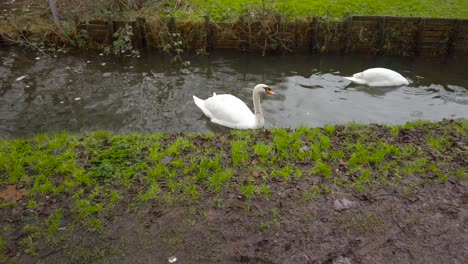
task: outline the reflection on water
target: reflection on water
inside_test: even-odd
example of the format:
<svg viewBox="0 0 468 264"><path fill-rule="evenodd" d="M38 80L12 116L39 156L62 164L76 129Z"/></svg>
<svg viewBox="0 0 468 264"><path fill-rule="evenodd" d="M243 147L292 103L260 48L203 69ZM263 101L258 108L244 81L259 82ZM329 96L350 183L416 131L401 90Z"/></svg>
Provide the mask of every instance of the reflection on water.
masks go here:
<svg viewBox="0 0 468 264"><path fill-rule="evenodd" d="M378 96L382 97L388 93L396 91L398 89L403 88L401 87L377 87L379 88L373 87L369 87L369 86L352 83L351 83L343 89L350 91L358 91L366 93L370 95L378 97Z"/></svg>
<svg viewBox="0 0 468 264"><path fill-rule="evenodd" d="M321 126L325 124L355 122L402 123L415 119L438 120L445 118L468 118L468 79L463 69L463 62L453 61L449 62L417 61L406 58L339 56L306 56L266 57L236 53L219 53L206 57L191 57L191 66L183 69L171 66L168 60L154 53L145 54L141 59L99 56L98 52L67 54L60 54L55 58L16 49L2 49L0 53L0 136L14 137L43 132L53 132L63 130L78 132L101 129L124 133L134 132L177 131L226 132L230 130L210 123L192 101L192 94L204 99L215 93L230 93L242 99L252 109L251 92L256 83L267 83L281 94L274 96L265 96L262 103L267 127ZM386 67L397 71L410 80L410 86L375 88L354 84L342 78L371 67Z"/></svg>

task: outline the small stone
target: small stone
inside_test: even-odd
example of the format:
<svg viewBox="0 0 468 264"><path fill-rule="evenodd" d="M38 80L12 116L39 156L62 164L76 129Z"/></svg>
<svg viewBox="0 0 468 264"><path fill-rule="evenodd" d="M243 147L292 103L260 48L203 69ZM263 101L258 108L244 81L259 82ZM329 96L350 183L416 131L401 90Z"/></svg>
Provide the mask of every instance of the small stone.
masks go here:
<svg viewBox="0 0 468 264"><path fill-rule="evenodd" d="M77 97L73 100L78 101L82 99L79 97Z"/></svg>
<svg viewBox="0 0 468 264"><path fill-rule="evenodd" d="M348 209L354 206L354 202L352 202L349 200L345 198L341 198L334 201L334 209L339 211Z"/></svg>
<svg viewBox="0 0 468 264"><path fill-rule="evenodd" d="M166 165L172 161L172 157L168 156L164 156L162 160L161 161L162 164Z"/></svg>
<svg viewBox="0 0 468 264"><path fill-rule="evenodd" d="M172 256L168 258L168 262L171 263L175 263L177 260L178 259L174 256Z"/></svg>
<svg viewBox="0 0 468 264"><path fill-rule="evenodd" d="M110 77L112 74L109 72L107 72L103 74L103 77Z"/></svg>
<svg viewBox="0 0 468 264"><path fill-rule="evenodd" d="M35 60L40 60L40 57L36 57Z"/></svg>
<svg viewBox="0 0 468 264"><path fill-rule="evenodd" d="M100 64L103 66L105 66L107 64L104 62Z"/></svg>

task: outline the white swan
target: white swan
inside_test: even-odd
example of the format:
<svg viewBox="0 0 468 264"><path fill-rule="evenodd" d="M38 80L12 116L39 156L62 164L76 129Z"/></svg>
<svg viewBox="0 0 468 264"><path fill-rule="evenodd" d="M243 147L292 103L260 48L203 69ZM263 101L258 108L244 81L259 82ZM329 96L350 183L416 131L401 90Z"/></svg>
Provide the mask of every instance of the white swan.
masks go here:
<svg viewBox="0 0 468 264"><path fill-rule="evenodd" d="M345 78L359 84L363 84L371 86L393 86L408 85L409 83L407 79L406 79L400 74L392 70L384 68L373 68L354 74L353 77L343 77Z"/></svg>
<svg viewBox="0 0 468 264"><path fill-rule="evenodd" d="M255 114L251 111L245 103L238 98L230 94L217 95L213 92L213 96L203 100L195 96L193 98L195 103L212 122L224 126L237 129L254 129L263 127L264 123L264 119L260 101L260 93L275 94L271 88L264 84L257 84L253 90L253 101Z"/></svg>

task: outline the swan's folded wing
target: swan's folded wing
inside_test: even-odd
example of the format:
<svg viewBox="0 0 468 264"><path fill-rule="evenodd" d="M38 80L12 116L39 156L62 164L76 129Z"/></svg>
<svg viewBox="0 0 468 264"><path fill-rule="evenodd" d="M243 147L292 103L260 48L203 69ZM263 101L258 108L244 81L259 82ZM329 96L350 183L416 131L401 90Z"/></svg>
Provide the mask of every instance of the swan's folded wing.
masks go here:
<svg viewBox="0 0 468 264"><path fill-rule="evenodd" d="M362 79L366 80L368 84L369 83L376 82L380 81L384 79L386 80L387 78L387 71L379 69L374 69L370 70L367 70L362 73Z"/></svg>
<svg viewBox="0 0 468 264"><path fill-rule="evenodd" d="M254 115L250 109L248 108L246 104L236 97L229 94L216 95L218 96L208 98L205 102L205 106L210 112L213 117L211 118L223 123L222 125L227 125L231 124L234 125L250 121L255 119Z"/></svg>
<svg viewBox="0 0 468 264"><path fill-rule="evenodd" d="M373 86L389 86L402 85L406 85L409 83L408 82L402 75L395 71L383 68L375 68L364 71L364 78L368 81L368 85Z"/></svg>

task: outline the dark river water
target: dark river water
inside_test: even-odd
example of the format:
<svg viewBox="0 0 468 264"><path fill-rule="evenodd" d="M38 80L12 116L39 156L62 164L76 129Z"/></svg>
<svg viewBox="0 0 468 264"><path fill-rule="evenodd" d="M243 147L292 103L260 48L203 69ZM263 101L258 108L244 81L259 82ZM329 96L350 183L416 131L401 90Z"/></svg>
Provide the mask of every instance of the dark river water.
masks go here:
<svg viewBox="0 0 468 264"><path fill-rule="evenodd" d="M140 132L149 133L158 131L171 132L224 132L229 130L209 122L193 102L192 94L204 99L213 94L230 93L240 98L252 109L252 88L258 83L268 84L280 94L273 96L264 96L262 102L267 128L275 127L322 126L326 124L342 124L350 122L392 124L400 124L414 120L440 120L444 118L468 119L468 75L466 61L444 61L403 58L328 55L318 56L306 55L261 57L256 55L233 52L217 52L207 56L186 57L192 63L187 67L179 67L171 64L168 59L156 53L145 53L139 58L105 56L96 51L73 53L59 53L46 55L17 48L2 48L0 54L0 137L15 137L47 132L68 131L76 133L97 130L106 130L122 133ZM385 88L373 88L352 84L343 77L372 67L386 67L397 71L410 81L409 86Z"/></svg>

